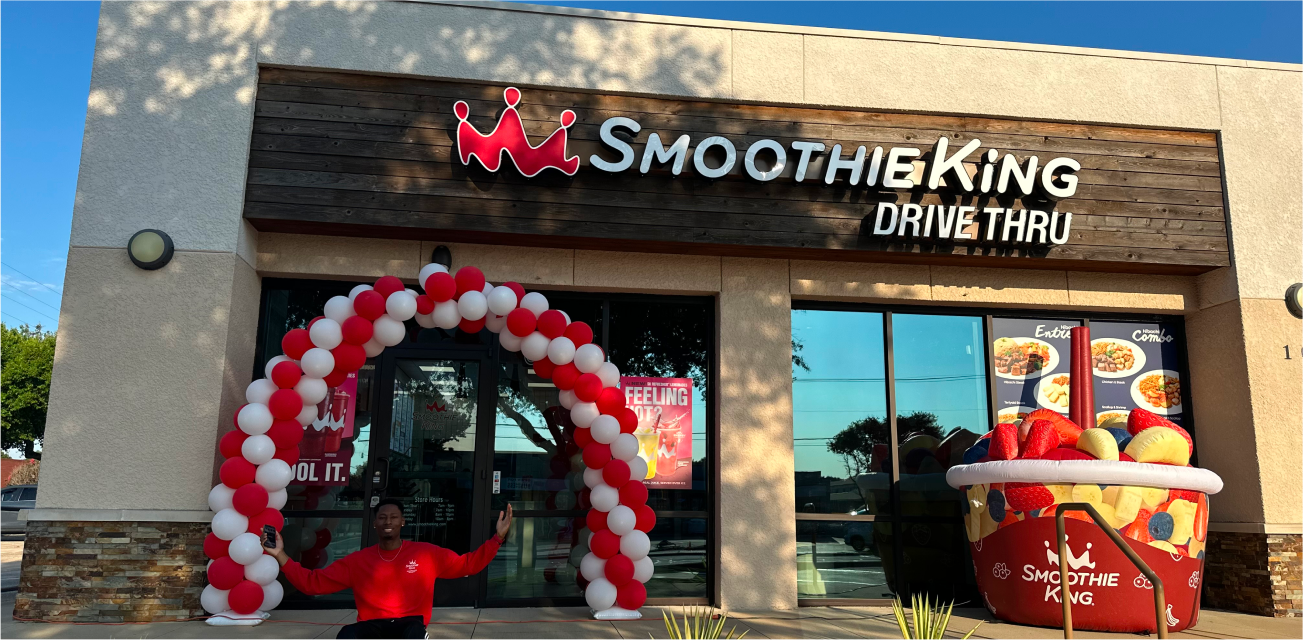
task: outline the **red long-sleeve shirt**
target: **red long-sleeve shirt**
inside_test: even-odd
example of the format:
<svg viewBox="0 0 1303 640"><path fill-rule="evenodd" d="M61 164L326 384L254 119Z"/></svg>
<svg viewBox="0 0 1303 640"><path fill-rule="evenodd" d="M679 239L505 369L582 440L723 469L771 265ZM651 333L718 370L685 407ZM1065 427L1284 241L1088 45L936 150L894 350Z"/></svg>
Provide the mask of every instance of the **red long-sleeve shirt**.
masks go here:
<svg viewBox="0 0 1303 640"><path fill-rule="evenodd" d="M497 536L493 536L475 551L462 555L429 543L405 541L397 552L384 552L383 559L378 545L354 552L320 570L307 570L291 559L281 568L289 582L306 595L324 595L352 587L358 611L358 621L421 615L428 626L432 611L434 584L437 578L451 579L465 577L482 571L496 555L500 545Z"/></svg>

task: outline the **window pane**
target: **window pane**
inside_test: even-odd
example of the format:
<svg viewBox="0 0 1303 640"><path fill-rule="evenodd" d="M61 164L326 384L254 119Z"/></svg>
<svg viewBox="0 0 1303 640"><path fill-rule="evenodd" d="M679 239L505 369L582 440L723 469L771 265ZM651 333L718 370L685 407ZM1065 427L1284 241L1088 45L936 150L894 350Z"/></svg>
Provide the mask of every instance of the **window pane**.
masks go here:
<svg viewBox="0 0 1303 640"><path fill-rule="evenodd" d="M287 517L282 533L286 555L310 569L321 569L360 549L362 540L363 520L359 518ZM351 606L353 593L349 589L323 596L306 596L293 587L281 575L280 580L285 590L285 601L293 603L316 602L338 603L342 606Z"/></svg>
<svg viewBox="0 0 1303 640"><path fill-rule="evenodd" d="M886 417L885 365L881 313L793 310L792 319L794 440L797 512L816 513L890 514L890 432Z"/></svg>
<svg viewBox="0 0 1303 640"><path fill-rule="evenodd" d="M924 593L944 601L953 600L959 603L968 602L971 606L982 601L977 592L972 560L968 549L969 545L963 530L963 521L951 523L921 522L902 522L900 526L903 562L902 575L905 590L915 593ZM888 553L888 549L884 548L883 553Z"/></svg>
<svg viewBox="0 0 1303 640"><path fill-rule="evenodd" d="M1183 388L1177 329L1173 324L1149 322L1091 322L1093 386L1097 426L1107 421L1121 422L1136 407L1162 415L1179 425L1185 424L1184 408L1188 400L1188 389Z"/></svg>
<svg viewBox="0 0 1303 640"><path fill-rule="evenodd" d="M37 489L35 488L24 488L22 491L21 500L26 501L33 501L36 499Z"/></svg>
<svg viewBox="0 0 1303 640"><path fill-rule="evenodd" d="M882 555L890 550L891 522L841 522L797 521L797 561L798 597L803 599L830 598L852 598L875 599L893 597Z"/></svg>
<svg viewBox="0 0 1303 640"><path fill-rule="evenodd" d="M651 542L650 556L656 569L653 577L646 585L649 598L708 598L707 535L707 521L705 517L697 518L659 518L656 525L648 535Z"/></svg>
<svg viewBox="0 0 1303 640"><path fill-rule="evenodd" d="M492 510L502 510L509 501L514 508L524 510L576 509L576 490L583 490L582 479L572 467L571 456L578 451L568 436L558 414L564 410L559 407L556 388L552 383L535 375L532 368L520 354L500 350L502 361L499 377L494 443L493 470L501 473L500 493L492 495Z"/></svg>
<svg viewBox="0 0 1303 640"><path fill-rule="evenodd" d="M508 538L487 568L489 600L528 598L584 597L576 580L578 570L570 561L575 544L576 519L565 517L515 518Z"/></svg>

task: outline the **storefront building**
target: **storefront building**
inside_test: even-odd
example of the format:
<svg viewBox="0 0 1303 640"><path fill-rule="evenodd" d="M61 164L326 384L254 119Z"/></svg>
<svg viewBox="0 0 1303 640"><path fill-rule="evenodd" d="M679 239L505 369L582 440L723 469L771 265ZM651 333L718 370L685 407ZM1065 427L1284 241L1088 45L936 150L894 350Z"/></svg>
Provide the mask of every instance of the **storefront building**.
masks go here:
<svg viewBox="0 0 1303 640"><path fill-rule="evenodd" d="M286 330L305 325L330 297L390 274L417 288L417 271L445 246L453 266L478 265L492 282L517 281L588 325L625 376L676 379L681 429L673 479L653 487L651 604L707 603L738 611L876 602L913 590L971 601L973 585L960 497L942 479L972 438L1033 407L1065 407L1067 329L1088 323L1100 345L1094 388L1100 419L1140 406L1166 414L1194 434L1198 464L1222 476L1206 546L1204 605L1281 616L1301 613L1300 326L1281 298L1301 274L1300 66L1293 65L659 17L501 4L415 3L105 4L102 9L75 210L38 508L31 512L16 616L82 620L163 619L197 615L218 440ZM333 444L305 444L286 512L291 555L319 567L369 543L369 504L385 496L407 501L411 537L465 551L488 536L490 516L510 501L518 517L513 537L483 576L439 583L436 606L581 605L570 556L579 505L555 469L565 450L545 416L555 390L492 336L410 326L406 342L371 360L337 404L351 419ZM158 271L134 267L124 245L139 229L162 229L176 242L173 260ZM348 593L311 599L289 591L284 607L350 607Z"/></svg>

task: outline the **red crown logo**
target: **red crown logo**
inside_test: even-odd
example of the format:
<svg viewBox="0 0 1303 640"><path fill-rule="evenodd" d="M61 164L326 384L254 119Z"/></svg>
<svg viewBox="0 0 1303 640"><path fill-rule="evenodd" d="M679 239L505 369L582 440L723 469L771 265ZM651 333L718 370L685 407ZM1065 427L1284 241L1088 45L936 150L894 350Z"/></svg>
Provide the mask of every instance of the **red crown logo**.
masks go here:
<svg viewBox="0 0 1303 640"><path fill-rule="evenodd" d="M459 121L457 132L457 147L463 165L469 165L473 156L489 171L497 172L502 164L502 153L506 154L521 173L527 177L533 177L546 168L553 168L573 177L579 166L579 157L566 158L567 130L576 120L576 114L570 110L562 111L560 118L561 126L537 147L531 145L525 133L521 119L516 108L521 98L521 93L515 86L504 89L504 99L508 107L491 133L487 135L482 134L468 122L469 106L465 101L457 101L454 106L454 111Z"/></svg>

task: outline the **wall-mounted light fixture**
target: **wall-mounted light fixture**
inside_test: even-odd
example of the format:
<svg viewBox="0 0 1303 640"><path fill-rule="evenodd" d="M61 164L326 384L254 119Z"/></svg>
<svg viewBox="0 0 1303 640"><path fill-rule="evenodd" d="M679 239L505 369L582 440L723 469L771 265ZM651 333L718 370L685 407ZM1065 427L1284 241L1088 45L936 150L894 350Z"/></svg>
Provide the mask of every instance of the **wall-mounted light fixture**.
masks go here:
<svg viewBox="0 0 1303 640"><path fill-rule="evenodd" d="M170 262L174 253L174 247L172 239L163 231L152 229L144 229L134 234L129 241L127 249L131 260L137 267L146 270L155 270L161 268Z"/></svg>
<svg viewBox="0 0 1303 640"><path fill-rule="evenodd" d="M1293 316L1303 320L1303 283L1295 283L1288 288L1285 295L1285 302L1288 309Z"/></svg>
<svg viewBox="0 0 1303 640"><path fill-rule="evenodd" d="M431 262L443 265L446 269L451 267L451 252L449 248L444 245L439 245L432 251Z"/></svg>

